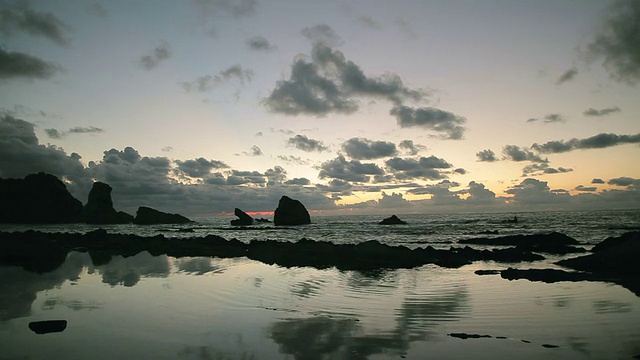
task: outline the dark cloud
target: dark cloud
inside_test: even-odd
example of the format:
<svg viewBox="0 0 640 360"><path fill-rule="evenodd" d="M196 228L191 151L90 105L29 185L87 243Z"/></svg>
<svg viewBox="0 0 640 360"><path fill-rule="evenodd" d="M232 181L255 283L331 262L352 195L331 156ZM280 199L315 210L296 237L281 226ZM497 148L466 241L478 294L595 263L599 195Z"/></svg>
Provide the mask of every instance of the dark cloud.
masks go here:
<svg viewBox="0 0 640 360"><path fill-rule="evenodd" d="M107 18L109 14L102 4L98 3L94 3L96 4L88 5L87 8L87 12L92 15L96 16L100 18Z"/></svg>
<svg viewBox="0 0 640 360"><path fill-rule="evenodd" d="M50 138L55 139L59 139L63 137L64 135L64 133L60 132L56 129L50 128L46 129L44 129L45 132Z"/></svg>
<svg viewBox="0 0 640 360"><path fill-rule="evenodd" d="M496 159L496 154L491 150L489 149L485 149L487 150L483 150L476 153L476 157L478 158L478 161L485 162L491 162L498 161L497 157Z"/></svg>
<svg viewBox="0 0 640 360"><path fill-rule="evenodd" d="M225 83L235 79L244 85L245 81L250 83L255 73L249 69L244 69L241 65L237 64L221 71L215 75L208 75L202 76L191 82L180 82L179 84L187 91L207 92L213 89L214 85Z"/></svg>
<svg viewBox="0 0 640 360"><path fill-rule="evenodd" d="M402 140L398 145L399 148L405 150L408 156L409 155L416 155L422 150L426 149L426 146L420 144L416 144L411 140Z"/></svg>
<svg viewBox="0 0 640 360"><path fill-rule="evenodd" d="M174 149L170 146L166 146L162 148L161 151L166 152L170 152Z"/></svg>
<svg viewBox="0 0 640 360"><path fill-rule="evenodd" d="M370 17L366 16L362 16L358 18L358 23L367 28L375 30L380 30L382 29L382 25L378 22Z"/></svg>
<svg viewBox="0 0 640 360"><path fill-rule="evenodd" d="M453 174L454 173L463 175L467 173L467 171L463 168L457 168L453 170Z"/></svg>
<svg viewBox="0 0 640 360"><path fill-rule="evenodd" d="M589 54L595 58L603 58L603 65L614 79L631 85L637 84L640 79L640 35L638 37L640 20L640 3L636 0L619 0L614 3L609 14L602 27L588 47Z"/></svg>
<svg viewBox="0 0 640 360"><path fill-rule="evenodd" d="M453 166L443 159L433 156L428 157L421 157L417 159L409 158L398 158L398 157L387 160L385 163L389 170L397 180L410 180L414 179L435 180L446 178L446 174L443 173L441 169L448 169Z"/></svg>
<svg viewBox="0 0 640 360"><path fill-rule="evenodd" d="M23 32L33 36L37 36L45 38L61 46L66 46L70 43L64 33L71 28L52 13L38 12L30 8L28 2L22 2L17 6L0 9L0 31L9 37L16 32Z"/></svg>
<svg viewBox="0 0 640 360"><path fill-rule="evenodd" d="M285 181L284 184L287 185L300 185L298 186L310 185L310 180L306 178L293 178L293 179Z"/></svg>
<svg viewBox="0 0 640 360"><path fill-rule="evenodd" d="M16 52L8 52L1 48L0 49L0 79L7 78L21 78L42 79L46 79L51 77L57 73L63 70L59 65L49 62L44 61L39 58L24 53Z"/></svg>
<svg viewBox="0 0 640 360"><path fill-rule="evenodd" d="M231 15L236 18L239 18L255 14L258 3L256 0L192 0L199 7L199 11L209 16L220 16Z"/></svg>
<svg viewBox="0 0 640 360"><path fill-rule="evenodd" d="M396 18L394 22L398 29L402 32L410 39L414 40L418 38L419 37L412 25L411 23L404 19L400 18Z"/></svg>
<svg viewBox="0 0 640 360"><path fill-rule="evenodd" d="M560 85L561 84L571 80L578 74L578 71L576 67L572 67L572 68L568 70L561 75L556 82L556 84Z"/></svg>
<svg viewBox="0 0 640 360"><path fill-rule="evenodd" d="M591 184L603 184L606 182L603 179L595 178L593 180L592 178Z"/></svg>
<svg viewBox="0 0 640 360"><path fill-rule="evenodd" d="M577 191L586 192L593 192L597 191L597 187L586 187L582 185L579 185L575 187L576 192Z"/></svg>
<svg viewBox="0 0 640 360"><path fill-rule="evenodd" d="M269 42L265 37L261 36L256 36L251 38L246 41L247 46L253 50L260 51L272 51L277 49L277 46L274 45Z"/></svg>
<svg viewBox="0 0 640 360"><path fill-rule="evenodd" d="M177 165L179 170L191 177L203 177L207 175L214 169L228 168L229 166L225 163L221 161L215 160L208 160L201 157L196 159L183 161L177 160L175 162Z"/></svg>
<svg viewBox="0 0 640 360"><path fill-rule="evenodd" d="M352 194L352 190L354 189L354 185L346 181L338 179L331 179L327 185L317 184L316 187L320 190L324 192L331 193L338 195L347 196Z"/></svg>
<svg viewBox="0 0 640 360"><path fill-rule="evenodd" d="M459 197L460 191L450 191L451 188L460 186L460 184L456 182L452 182L448 180L444 180L439 183L434 185L426 185L421 187L408 190L409 193L420 195L424 195L428 194L432 196L430 201L437 205L449 205L460 204L464 201Z"/></svg>
<svg viewBox="0 0 640 360"><path fill-rule="evenodd" d="M140 64L143 68L147 70L151 70L155 68L162 62L168 59L171 55L171 53L168 44L163 43L155 48L152 54L147 55L143 55L140 59Z"/></svg>
<svg viewBox="0 0 640 360"><path fill-rule="evenodd" d="M535 163L525 166L523 169L523 176L529 176L551 174L555 174L571 172L574 169L561 167L555 168L550 167L548 163Z"/></svg>
<svg viewBox="0 0 640 360"><path fill-rule="evenodd" d="M491 204L496 201L496 197L494 192L486 188L484 184L472 181L468 183L469 189L465 192L469 194L469 196L465 201L472 204Z"/></svg>
<svg viewBox="0 0 640 360"><path fill-rule="evenodd" d="M321 164L318 177L322 179L327 178L338 179L356 182L368 182L370 179L370 175L383 175L384 171L374 163L361 163L360 161L356 160L347 161L342 155L340 155L334 159L325 162Z"/></svg>
<svg viewBox="0 0 640 360"><path fill-rule="evenodd" d="M342 149L350 158L360 160L368 160L397 155L397 150L395 144L390 142L382 141L372 141L365 138L352 138L342 143Z"/></svg>
<svg viewBox="0 0 640 360"><path fill-rule="evenodd" d="M256 145L253 145L248 153L245 152L244 154L250 156L262 156L263 154L263 153L260 148Z"/></svg>
<svg viewBox="0 0 640 360"><path fill-rule="evenodd" d="M537 118L531 118L526 121L529 122L536 122L541 120L545 123L551 123L566 122L566 118L561 114L557 113L553 113L545 116L541 119Z"/></svg>
<svg viewBox="0 0 640 360"><path fill-rule="evenodd" d="M596 117L600 117L608 115L612 113L619 112L622 110L618 107L617 106L613 107L605 108L599 110L592 108L590 108L582 113L586 116Z"/></svg>
<svg viewBox="0 0 640 360"><path fill-rule="evenodd" d="M340 37L329 25L323 24L319 24L312 27L307 27L301 30L301 32L306 38L315 43L322 43L326 44L330 46L338 46L344 43Z"/></svg>
<svg viewBox="0 0 640 360"><path fill-rule="evenodd" d="M324 116L333 113L351 114L359 109L358 97L382 97L396 104L407 99L419 100L425 95L422 91L407 88L398 75L390 73L377 77L367 77L358 65L346 59L340 51L334 51L327 45L323 43L314 43L312 51L311 62L299 57L294 61L289 79L278 81L275 88L263 102L270 111L290 115L307 114L319 116Z"/></svg>
<svg viewBox="0 0 640 360"><path fill-rule="evenodd" d="M309 165L310 161L307 159L308 160L303 159L300 157L296 157L292 155L287 156L285 155L280 155L276 156L276 158L284 162L289 164L302 165Z"/></svg>
<svg viewBox="0 0 640 360"><path fill-rule="evenodd" d="M588 138L580 139L575 138L567 141L562 140L556 141L556 140L541 144L534 143L531 148L541 153L561 153L579 149L584 149L605 148L618 145L627 144L636 144L640 143L640 134L632 135L621 135L610 133L602 133Z"/></svg>
<svg viewBox="0 0 640 360"><path fill-rule="evenodd" d="M40 145L35 133L33 124L23 120L15 118L9 115L2 115L0 119L0 178L21 178L31 173L44 172L69 179L78 180L82 173L84 166L79 162L80 156L76 154L67 155L63 149L52 145Z"/></svg>
<svg viewBox="0 0 640 360"><path fill-rule="evenodd" d="M614 178L609 180L606 184L617 186L621 186L625 187L634 185L636 186L640 184L640 179L636 179L628 177L617 177L619 178Z"/></svg>
<svg viewBox="0 0 640 360"><path fill-rule="evenodd" d="M443 137L449 139L462 139L465 129L463 125L466 121L466 118L450 112L431 107L413 108L403 105L399 105L390 110L390 114L395 116L400 127L420 127L443 133Z"/></svg>
<svg viewBox="0 0 640 360"><path fill-rule="evenodd" d="M269 169L265 171L265 176L268 180L267 185L270 186L278 185L284 183L287 179L287 173L285 169L280 166L276 166L273 168Z"/></svg>
<svg viewBox="0 0 640 360"><path fill-rule="evenodd" d="M504 192L513 196L509 201L514 204L523 206L534 205L551 205L568 202L570 198L569 194L563 191L558 192L551 190L546 181L541 181L534 178L526 178L519 184L512 186Z"/></svg>
<svg viewBox="0 0 640 360"><path fill-rule="evenodd" d="M542 159L540 156L529 150L521 148L515 145L506 145L503 149L502 153L505 159L518 162L523 161L529 161L539 163L548 163L548 159Z"/></svg>
<svg viewBox="0 0 640 360"><path fill-rule="evenodd" d="M296 148L303 151L310 152L321 152L329 149L325 146L324 146L323 142L318 140L308 138L307 136L299 134L295 136L288 139L287 144Z"/></svg>

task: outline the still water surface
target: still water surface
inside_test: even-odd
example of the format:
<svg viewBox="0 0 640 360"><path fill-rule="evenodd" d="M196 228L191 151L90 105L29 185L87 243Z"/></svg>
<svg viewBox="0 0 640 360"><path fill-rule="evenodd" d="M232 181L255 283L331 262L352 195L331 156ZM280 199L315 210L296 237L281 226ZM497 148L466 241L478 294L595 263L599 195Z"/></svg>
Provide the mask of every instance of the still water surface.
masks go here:
<svg viewBox="0 0 640 360"><path fill-rule="evenodd" d="M365 274L359 272L271 266L244 258L235 259L154 257L145 252L126 258L116 256L107 264L94 267L88 254L72 252L61 267L50 273L35 274L16 267L0 267L0 359L400 359L628 359L640 352L640 298L620 286L595 282L543 284L524 280L508 281L496 276L478 276L472 272L477 269L501 268L505 265L478 263L458 269L445 269L430 265L414 269L404 269ZM65 332L37 335L28 329L29 321L64 319L69 323ZM465 340L447 335L460 332L491 336Z"/></svg>

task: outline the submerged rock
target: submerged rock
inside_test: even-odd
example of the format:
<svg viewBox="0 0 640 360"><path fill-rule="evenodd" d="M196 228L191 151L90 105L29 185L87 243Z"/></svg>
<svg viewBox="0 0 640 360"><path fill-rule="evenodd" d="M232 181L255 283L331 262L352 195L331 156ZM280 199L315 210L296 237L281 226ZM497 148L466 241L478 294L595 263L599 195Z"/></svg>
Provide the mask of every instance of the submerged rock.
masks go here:
<svg viewBox="0 0 640 360"><path fill-rule="evenodd" d="M40 321L30 322L28 325L29 329L30 329L37 334L44 334L56 332L61 332L65 330L67 326L67 320L48 320L46 321Z"/></svg>
<svg viewBox="0 0 640 360"><path fill-rule="evenodd" d="M179 214L175 214L165 213L146 206L142 206L137 209L135 220L134 218L134 224L144 225L161 224L178 224L189 223L194 222L189 219Z"/></svg>
<svg viewBox="0 0 640 360"><path fill-rule="evenodd" d="M87 204L84 206L83 215L84 222L91 224L124 224L133 222L134 218L133 216L124 212L119 212L114 209L111 194L112 188L108 184L100 182L95 182L89 194Z"/></svg>
<svg viewBox="0 0 640 360"><path fill-rule="evenodd" d="M32 224L45 223L49 224L56 223L72 223L81 221L83 208L82 203L71 195L63 182L53 175L40 172L41 173L28 175L23 179L0 179L0 223L15 223Z"/></svg>
<svg viewBox="0 0 640 360"><path fill-rule="evenodd" d="M238 218L239 219L234 219L230 221L231 225L237 226L252 225L254 224L254 219L239 208L235 208L234 213Z"/></svg>
<svg viewBox="0 0 640 360"><path fill-rule="evenodd" d="M311 223L310 216L307 210L301 202L297 200L289 198L288 196L282 196L274 213L274 225L298 225L309 224Z"/></svg>
<svg viewBox="0 0 640 360"><path fill-rule="evenodd" d="M407 222L400 219L395 215L391 215L393 216L386 218L379 222L380 225L398 225L398 224L402 225L407 224Z"/></svg>
<svg viewBox="0 0 640 360"><path fill-rule="evenodd" d="M514 235L491 238L484 238L462 239L457 242L463 244L502 246L514 246L522 251L539 252L553 254L559 254L580 253L588 251L583 248L574 246L580 244L578 241L566 235L556 232L545 234L519 235Z"/></svg>

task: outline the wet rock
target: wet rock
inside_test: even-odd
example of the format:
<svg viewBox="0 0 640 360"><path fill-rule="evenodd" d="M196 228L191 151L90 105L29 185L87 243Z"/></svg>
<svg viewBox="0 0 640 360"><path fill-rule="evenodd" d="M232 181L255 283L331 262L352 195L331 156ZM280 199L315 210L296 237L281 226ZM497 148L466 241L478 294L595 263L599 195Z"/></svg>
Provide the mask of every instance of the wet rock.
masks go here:
<svg viewBox="0 0 640 360"><path fill-rule="evenodd" d="M499 275L501 272L501 270L476 270L474 273L477 275Z"/></svg>
<svg viewBox="0 0 640 360"><path fill-rule="evenodd" d="M231 225L237 226L252 225L254 224L254 219L239 208L235 208L234 213L238 218L239 219L234 219L230 221Z"/></svg>
<svg viewBox="0 0 640 360"><path fill-rule="evenodd" d="M276 226L283 225L298 225L309 224L311 223L310 216L307 210L301 202L297 200L289 198L288 196L282 196L274 213L274 223Z"/></svg>
<svg viewBox="0 0 640 360"><path fill-rule="evenodd" d="M46 224L59 223L69 223L80 222L82 218L82 203L71 195L66 188L65 184L56 177L52 175L41 172L29 175L22 179L0 179L0 223Z"/></svg>
<svg viewBox="0 0 640 360"><path fill-rule="evenodd" d="M165 213L148 207L142 206L137 209L135 220L134 218L134 224L144 225L161 224L176 224L191 223L191 220L179 214L175 214Z"/></svg>
<svg viewBox="0 0 640 360"><path fill-rule="evenodd" d="M502 246L515 246L522 251L537 252L562 255L572 253L582 253L587 251L586 249L574 246L581 244L576 240L563 234L557 232L553 232L548 234L518 235L514 235L492 238L476 238L459 240L458 243L463 244Z"/></svg>
<svg viewBox="0 0 640 360"><path fill-rule="evenodd" d="M461 333L449 333L448 336L463 339L467 339L471 338L475 339L482 338L492 338L492 336L490 335L473 334Z"/></svg>
<svg viewBox="0 0 640 360"><path fill-rule="evenodd" d="M617 237L609 237L604 240L593 247L592 252L599 252L616 247L617 246L623 245L631 241L640 242L640 231L636 231L632 232L629 232Z"/></svg>
<svg viewBox="0 0 640 360"><path fill-rule="evenodd" d="M67 326L67 320L48 320L46 321L40 321L30 322L28 326L31 330L37 334L44 334L56 332L61 332L65 330Z"/></svg>
<svg viewBox="0 0 640 360"><path fill-rule="evenodd" d="M407 224L407 222L400 219L395 215L391 215L393 216L386 218L379 222L380 225L396 225L401 224L399 225Z"/></svg>
<svg viewBox="0 0 640 360"><path fill-rule="evenodd" d="M525 279L532 281L539 281L549 283L564 281L572 281L570 282L581 281L597 280L600 279L591 274L579 272L571 272L555 269L521 269L510 268L501 271L501 277L508 280Z"/></svg>
<svg viewBox="0 0 640 360"><path fill-rule="evenodd" d="M84 207L83 212L83 218L85 223L92 224L124 224L133 222L134 218L133 216L124 212L119 212L114 209L111 196L112 188L108 184L100 182L95 182L89 194L87 203Z"/></svg>

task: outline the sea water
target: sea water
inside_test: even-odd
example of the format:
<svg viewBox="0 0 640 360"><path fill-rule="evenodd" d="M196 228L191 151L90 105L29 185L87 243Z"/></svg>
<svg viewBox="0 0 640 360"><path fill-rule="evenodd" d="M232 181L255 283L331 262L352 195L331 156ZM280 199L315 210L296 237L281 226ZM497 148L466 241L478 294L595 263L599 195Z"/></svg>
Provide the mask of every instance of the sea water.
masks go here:
<svg viewBox="0 0 640 360"><path fill-rule="evenodd" d="M286 268L242 258L183 257L153 256L146 252L125 258L116 255L109 263L95 266L87 253L72 252L57 270L39 275L16 267L0 267L0 359L400 359L628 359L640 353L640 298L621 286L600 282L562 282L550 284L521 280L509 281L496 276L477 276L475 269L502 269L508 266L533 267L553 267L554 258L535 263L509 264L478 262L455 270L428 265L412 269L384 270L366 273L304 267ZM114 232L182 237L214 234L243 241L266 239L295 241L303 237L340 243L355 243L370 240L413 247L430 246L447 248L463 238L559 231L575 238L588 247L606 238L639 228L640 211L430 215L401 215L407 226L377 226L380 216L313 217L313 225L277 229L269 224L243 229L228 226L229 217L198 218L196 223L179 226L108 226L107 231ZM27 328L30 321L65 319L69 324L63 332L37 335ZM97 227L82 225L36 227L44 231L90 231ZM1 231L17 231L31 227L2 225ZM479 338L460 339L455 333L477 334ZM519 223L507 222L516 215Z"/></svg>

